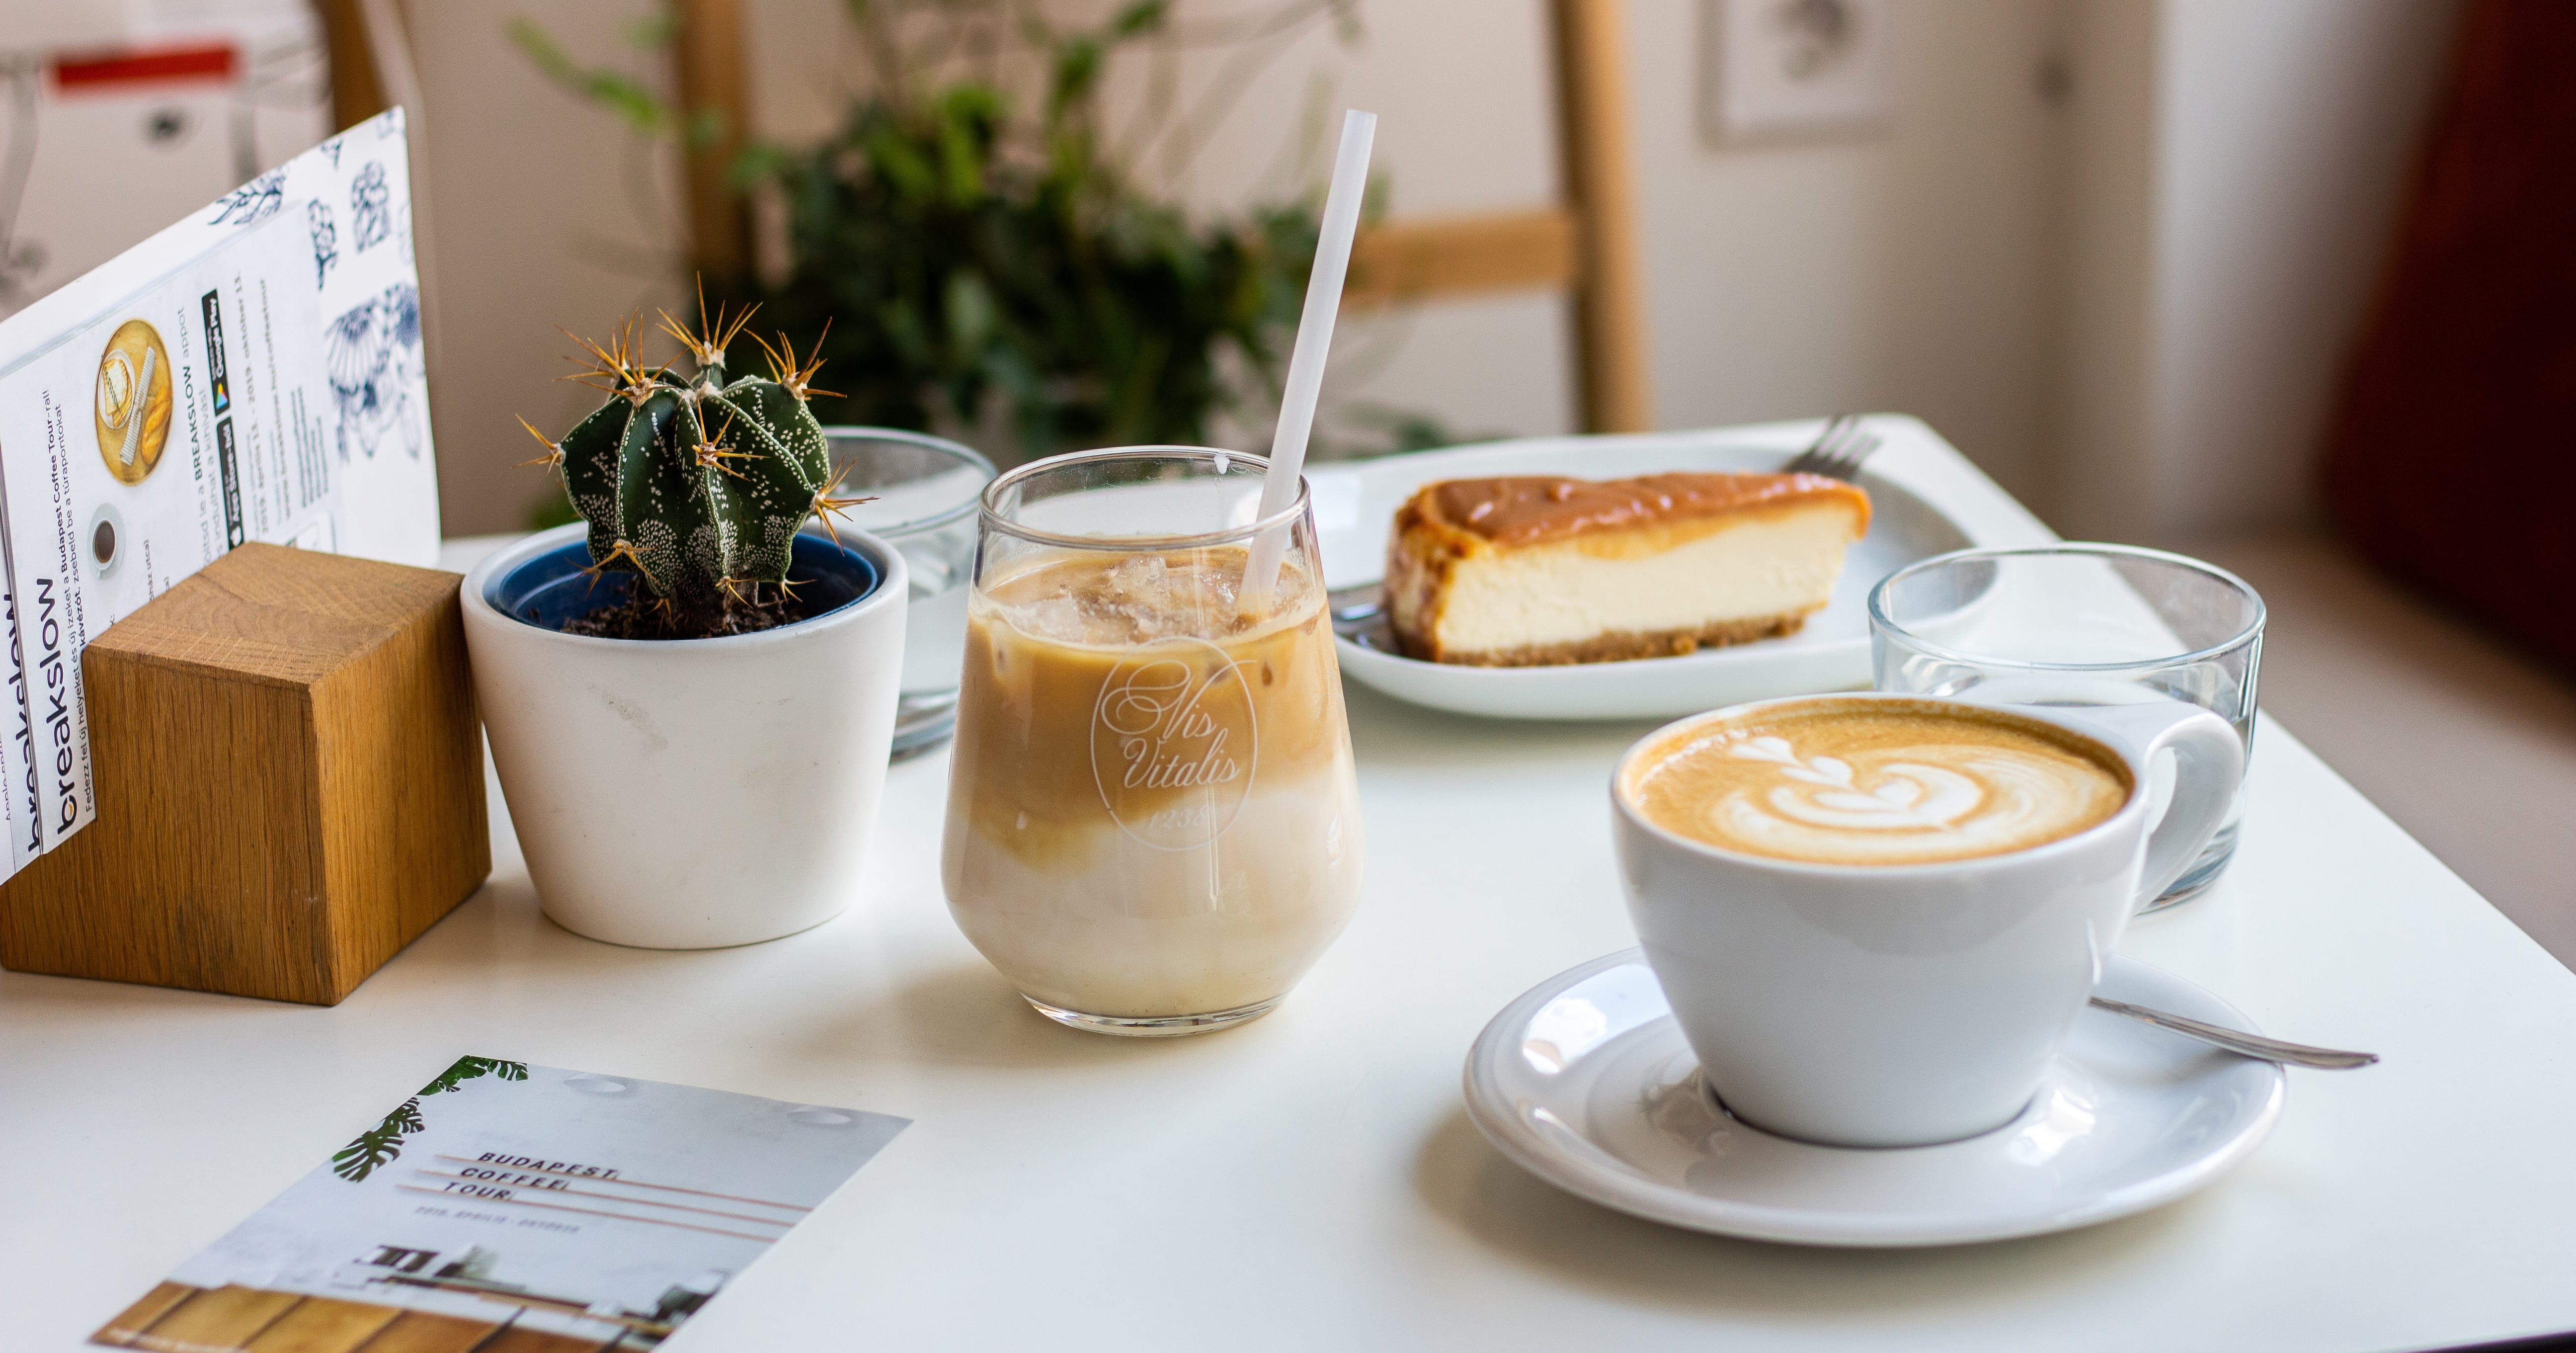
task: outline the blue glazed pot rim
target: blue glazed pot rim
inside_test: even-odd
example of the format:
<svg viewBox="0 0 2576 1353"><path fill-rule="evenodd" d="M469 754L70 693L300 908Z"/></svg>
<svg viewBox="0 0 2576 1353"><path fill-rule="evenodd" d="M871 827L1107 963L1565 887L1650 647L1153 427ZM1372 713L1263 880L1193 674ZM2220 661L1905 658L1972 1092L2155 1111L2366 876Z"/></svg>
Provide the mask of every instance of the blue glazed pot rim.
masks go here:
<svg viewBox="0 0 2576 1353"><path fill-rule="evenodd" d="M572 639L621 645L671 643L695 645L782 636L852 609L883 591L889 569L863 537L857 544L801 534L794 538L791 576L811 580L799 590L808 597L828 603L811 615L774 629L747 634L672 640L635 640L564 634L561 627L566 619L624 599L640 581L635 573L604 573L594 578L582 572L591 564L585 536L576 525L565 540L524 555L492 570L482 586L480 599L494 611L528 627Z"/></svg>

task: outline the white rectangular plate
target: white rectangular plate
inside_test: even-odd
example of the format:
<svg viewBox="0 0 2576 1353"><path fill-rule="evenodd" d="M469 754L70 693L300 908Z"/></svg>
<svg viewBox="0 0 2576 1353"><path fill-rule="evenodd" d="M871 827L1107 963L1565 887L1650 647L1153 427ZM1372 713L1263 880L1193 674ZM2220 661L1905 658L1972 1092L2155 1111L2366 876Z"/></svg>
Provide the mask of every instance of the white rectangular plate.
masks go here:
<svg viewBox="0 0 2576 1353"><path fill-rule="evenodd" d="M1867 687L1872 678L1865 598L1878 581L1907 563L1966 546L2044 544L2055 536L1918 419L1875 414L1864 421L1884 442L1859 479L1873 500L1871 530L1850 552L1833 600L1795 635L1666 658L1544 667L1490 668L1423 662L1344 637L1337 640L1342 670L1362 683L1414 704L1489 717L1529 719L1610 719L1674 717L1745 701L1795 694ZM1526 439L1315 468L1309 476L1328 586L1341 589L1382 579L1392 515L1415 490L1436 479L1560 473L1598 479L1671 471L1773 472L1816 438L1822 419L1685 433Z"/></svg>

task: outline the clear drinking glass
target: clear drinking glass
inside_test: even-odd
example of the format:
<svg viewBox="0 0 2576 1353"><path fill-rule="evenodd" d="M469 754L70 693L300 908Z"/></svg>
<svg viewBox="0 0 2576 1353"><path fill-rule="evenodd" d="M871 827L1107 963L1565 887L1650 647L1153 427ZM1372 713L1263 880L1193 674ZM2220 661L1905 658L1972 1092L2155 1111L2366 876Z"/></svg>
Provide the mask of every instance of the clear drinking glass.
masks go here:
<svg viewBox="0 0 2576 1353"><path fill-rule="evenodd" d="M848 509L834 520L874 533L904 555L910 580L900 696L891 752L897 761L926 750L948 736L953 723L964 640L966 604L977 537L976 513L979 496L997 471L986 457L959 443L911 431L836 425L824 429L838 483L834 494L873 498Z"/></svg>
<svg viewBox="0 0 2576 1353"><path fill-rule="evenodd" d="M1149 446L1080 453L1036 462L997 478L983 493L942 860L945 891L960 929L1042 1014L1073 1027L1124 1035L1176 1035L1226 1027L1267 1013L1340 933L1357 902L1363 854L1352 756L1307 493L1267 521L1255 520L1268 465L1261 457L1208 449ZM1240 600L1250 550L1263 534L1286 543L1269 606Z"/></svg>
<svg viewBox="0 0 2576 1353"><path fill-rule="evenodd" d="M1969 549L1926 559L1884 579L1869 598L1876 689L2003 704L2081 706L2177 700L2203 707L2231 722L2251 755L2265 605L2252 588L2231 573L2181 555L2118 545L2071 543L2018 549ZM2216 880L2236 850L2243 810L2240 784L2223 825L2194 865L2140 911L2158 910L2195 896ZM2159 770L2148 792L2170 794L2170 780Z"/></svg>

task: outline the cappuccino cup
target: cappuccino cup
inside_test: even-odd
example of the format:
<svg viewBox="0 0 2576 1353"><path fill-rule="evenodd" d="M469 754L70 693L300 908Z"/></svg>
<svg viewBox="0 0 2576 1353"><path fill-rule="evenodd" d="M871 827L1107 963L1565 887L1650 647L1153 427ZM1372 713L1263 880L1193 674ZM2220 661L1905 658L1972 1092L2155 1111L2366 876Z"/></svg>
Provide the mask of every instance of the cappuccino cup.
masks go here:
<svg viewBox="0 0 2576 1353"><path fill-rule="evenodd" d="M2243 742L2225 720L2187 703L2014 710L1920 697L1856 694L1755 702L1681 720L1644 737L1623 756L1611 783L1617 848L1632 922L1711 1092L1736 1118L1777 1135L1849 1147L1910 1147L1974 1136L2012 1122L2032 1098L2139 900L2156 896L2194 861L2226 817L2243 764ZM2175 754L2175 789L2161 819L2152 822L2147 767L2166 750Z"/></svg>

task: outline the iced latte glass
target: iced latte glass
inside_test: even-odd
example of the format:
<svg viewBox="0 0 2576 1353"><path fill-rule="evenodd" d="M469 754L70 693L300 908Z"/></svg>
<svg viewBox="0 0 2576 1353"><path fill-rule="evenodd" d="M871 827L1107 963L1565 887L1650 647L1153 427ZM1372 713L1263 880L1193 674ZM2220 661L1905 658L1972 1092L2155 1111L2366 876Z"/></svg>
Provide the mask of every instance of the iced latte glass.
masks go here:
<svg viewBox="0 0 2576 1353"><path fill-rule="evenodd" d="M962 931L1040 1013L1073 1027L1134 1037L1204 1032L1258 1017L1277 1004L1342 930L1357 901L1363 856L1352 757L1306 492L1269 521L1256 520L1267 464L1259 457L1206 449L1159 447L1086 452L1039 461L996 479L983 494L942 859L944 891ZM1287 546L1267 606L1244 598L1246 565L1265 532Z"/></svg>

